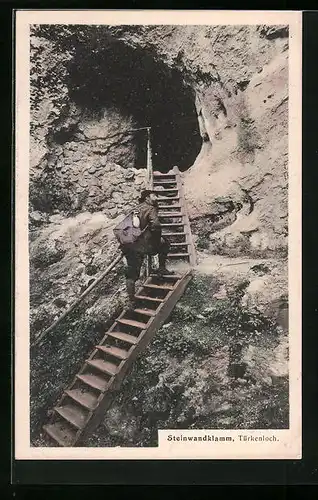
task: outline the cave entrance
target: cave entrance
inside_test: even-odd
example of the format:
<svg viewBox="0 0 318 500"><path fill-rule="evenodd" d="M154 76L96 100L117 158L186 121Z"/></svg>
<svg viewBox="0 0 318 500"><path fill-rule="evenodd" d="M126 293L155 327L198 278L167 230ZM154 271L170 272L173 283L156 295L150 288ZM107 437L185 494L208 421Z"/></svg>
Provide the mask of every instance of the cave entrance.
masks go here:
<svg viewBox="0 0 318 500"><path fill-rule="evenodd" d="M151 137L153 169L166 172L176 165L183 171L189 168L194 162L201 148L202 142L194 100L194 91L184 80L181 72L170 68L143 49L130 46L110 36L108 31L108 37L92 51L92 44L85 43L77 45L76 54L70 71L70 97L78 104L88 109L95 110L108 107L118 109L123 116L132 116L137 128L151 126ZM147 155L147 130L142 130L131 135L136 146L135 168L145 168Z"/></svg>

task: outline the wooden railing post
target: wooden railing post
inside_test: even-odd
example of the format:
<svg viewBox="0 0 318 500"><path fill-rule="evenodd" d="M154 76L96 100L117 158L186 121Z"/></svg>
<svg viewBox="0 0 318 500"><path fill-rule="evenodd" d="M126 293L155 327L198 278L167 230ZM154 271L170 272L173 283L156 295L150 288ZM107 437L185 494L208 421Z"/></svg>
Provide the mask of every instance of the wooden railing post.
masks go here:
<svg viewBox="0 0 318 500"><path fill-rule="evenodd" d="M152 160L151 139L151 128L147 126L147 179L148 189L153 189L153 170ZM151 256L147 256L146 271L147 276L149 276L151 271L152 263L152 261Z"/></svg>
<svg viewBox="0 0 318 500"><path fill-rule="evenodd" d="M153 175L152 157L151 144L151 128L147 126L147 181L149 189L152 189Z"/></svg>

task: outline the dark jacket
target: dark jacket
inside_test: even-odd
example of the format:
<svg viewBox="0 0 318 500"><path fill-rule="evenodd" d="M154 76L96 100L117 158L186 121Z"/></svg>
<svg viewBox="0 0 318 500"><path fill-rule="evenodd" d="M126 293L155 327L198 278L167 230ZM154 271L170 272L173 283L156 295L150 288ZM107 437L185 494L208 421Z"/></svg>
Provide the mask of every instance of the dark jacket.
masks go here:
<svg viewBox="0 0 318 500"><path fill-rule="evenodd" d="M161 235L161 226L158 213L158 208L152 204L145 201L141 203L137 209L140 219L140 228L144 231L136 243L133 244L133 250L141 253L145 253L154 254L158 252L158 247L160 243Z"/></svg>

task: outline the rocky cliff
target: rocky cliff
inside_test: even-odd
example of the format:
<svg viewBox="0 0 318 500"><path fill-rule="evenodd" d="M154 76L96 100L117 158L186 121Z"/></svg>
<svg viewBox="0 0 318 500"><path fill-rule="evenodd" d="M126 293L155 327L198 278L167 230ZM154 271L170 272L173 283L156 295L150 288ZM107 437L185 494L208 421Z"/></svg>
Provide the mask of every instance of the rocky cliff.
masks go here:
<svg viewBox="0 0 318 500"><path fill-rule="evenodd" d="M159 332L158 342L150 347L126 385L112 413L116 426L106 422L88 445L96 443L116 443L116 429L122 418L119 414L129 394L136 393L128 411L127 434L118 441L148 445L158 420L167 427L178 420L178 425L215 426L234 426L236 414L242 413L241 427L288 426L286 325L287 270L288 108L288 28L284 26L33 26L31 37L31 129L30 176L31 336L35 336L53 321L110 261L116 248L111 230L119 215L134 205L145 182L146 134L135 129L152 126L154 168L165 171L177 163L182 171L189 214L199 256L199 264L193 284L183 303L184 310L175 313L169 326ZM46 413L122 304L116 289L117 285L122 289L124 281L122 266L86 301L82 308L54 333L32 358L31 399L34 441ZM234 362L231 353L238 341L241 345L238 365L244 367L239 384L230 390L229 371ZM194 289L212 302L199 305L193 298ZM138 406L140 400L160 409L152 414ZM139 376L147 376L153 374L151 385L145 387ZM184 348L186 366L181 367L178 357ZM147 420L147 434L142 434L143 418ZM157 362L164 355L168 362L164 365ZM196 373L205 374L198 385ZM269 404L277 409L266 413ZM234 319L227 325L226 317ZM165 351L171 343L169 356Z"/></svg>
<svg viewBox="0 0 318 500"><path fill-rule="evenodd" d="M288 29L284 26L226 26L201 27L196 26L156 27L111 28L112 34L134 47L139 47L152 52L169 66L181 72L184 80L194 91L197 116L203 142L200 154L185 175L186 192L191 216L200 236L205 236L208 228L209 248L216 253L267 255L287 251L287 195L288 139ZM218 227L225 217L226 230L218 231ZM204 219L204 234L199 226Z"/></svg>
<svg viewBox="0 0 318 500"><path fill-rule="evenodd" d="M110 160L126 168L144 166L145 155L137 155L138 141L144 141L129 131L151 116L140 109L143 105L163 114L170 111L156 108L179 90L189 89L189 97L195 106L196 114L179 114L183 119L196 120L202 140L201 150L193 164L188 163L185 183L190 213L201 238L200 220L204 219L205 234L209 227L208 244L213 252L246 253L265 255L287 251L287 215L288 29L283 26L151 26L105 28L35 27L32 38L31 79L32 96L31 159L31 204L36 209L43 210L51 197L75 211L103 209L113 217L118 197L110 195L116 182L106 165ZM159 96L150 87L157 75L165 83L164 94ZM170 143L171 137L167 135L166 149L172 150L179 145ZM182 139L184 149L191 137L191 133ZM126 197L133 200L133 191L128 189ZM142 78L148 78L146 95ZM224 219L227 230L218 231ZM132 59L135 52L138 56L139 65ZM49 183L51 192L46 192Z"/></svg>

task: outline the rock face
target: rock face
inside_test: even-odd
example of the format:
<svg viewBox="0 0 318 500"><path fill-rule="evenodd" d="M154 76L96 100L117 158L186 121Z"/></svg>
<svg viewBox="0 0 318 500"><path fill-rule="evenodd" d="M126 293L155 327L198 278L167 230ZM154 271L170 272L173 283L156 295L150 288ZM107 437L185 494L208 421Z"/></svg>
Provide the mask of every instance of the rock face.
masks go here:
<svg viewBox="0 0 318 500"><path fill-rule="evenodd" d="M70 96L73 87L69 85L69 65L75 60L71 49L66 50L57 34L50 36L47 28L35 27L31 42L31 106L30 169L30 203L33 210L47 213L51 213L54 209L73 214L83 211L98 211L102 208L107 216L115 217L124 207L128 209L135 204L139 192L143 185L142 180L135 185L134 159L135 151L129 132L133 127L132 116L125 116L115 108L107 108L95 105L93 98L86 104L78 104ZM116 206L113 202L115 194L120 201ZM144 171L139 171L139 179L144 178Z"/></svg>
<svg viewBox="0 0 318 500"><path fill-rule="evenodd" d="M278 55L258 73L252 76L244 91L240 91L235 95L224 99L225 112L214 120L214 130L209 132L210 141L187 174L186 179L186 190L192 216L194 220L202 218L211 225L210 248L215 253L266 255L284 254L287 250L288 158L288 77L287 52ZM223 219L224 215L234 217L225 228L219 228L214 224ZM223 212L211 209L211 200L214 209L216 200L223 208ZM226 209L229 199L233 203Z"/></svg>
<svg viewBox="0 0 318 500"><path fill-rule="evenodd" d="M146 51L153 51L169 65L182 71L184 80L194 89L196 106L201 135L203 140L202 149L194 164L185 174L185 185L190 215L196 227L198 221L203 218L205 228L210 225L210 231L205 236L211 236L208 246L213 253L271 255L277 253L286 254L287 247L288 123L288 28L284 26L180 26L148 27L112 27L111 32L132 46L140 46ZM216 212L215 201L222 207L232 201L230 208ZM217 230L225 215L229 220L225 220L226 229Z"/></svg>
<svg viewBox="0 0 318 500"><path fill-rule="evenodd" d="M186 200L199 259L197 273L188 291L167 324L158 333L158 337L137 362L110 412L87 446L156 446L156 428L214 428L288 428L287 275L285 258L287 253L288 123L288 29L284 26L41 26L32 27L31 47L30 249L31 340L52 323L110 262L117 252L112 229L123 213L134 205L146 183L144 131L138 136L130 133L164 110L157 139L162 144L158 150L166 162L186 144L192 155L179 156L190 163L182 167ZM38 434L48 409L52 406L123 304L124 270L121 265L47 341L31 359L31 401L32 443L39 446ZM170 124L177 116L194 125L184 130L179 123Z"/></svg>
<svg viewBox="0 0 318 500"><path fill-rule="evenodd" d="M201 151L192 167L185 173L185 185L190 215L199 236L208 239L207 245L212 252L234 255L245 253L263 256L287 252L288 80L288 28L283 26L119 26L90 28L85 26L77 29L70 27L36 27L32 38L31 79L32 138L31 161L31 203L37 211L52 198L56 198L55 204L75 211L96 210L110 197L114 182L107 169L108 162L116 162L126 169L136 165L136 144L129 133L140 117L138 90L134 88L130 95L129 80L137 70L135 61L129 69L120 65L120 58L129 63L125 50L136 51L149 63L149 57L164 64L167 68L181 74L184 85L192 90L202 142ZM112 79L102 68L101 56L120 50L119 62L113 58L109 64L118 79L118 66L124 75L126 88L119 90L102 83ZM206 231L203 235L199 223L203 218ZM153 106L157 96L150 97L148 104ZM109 101L108 93L114 94L115 101ZM217 211L215 204L228 208ZM88 86L95 77L96 86ZM169 137L161 140L169 145Z"/></svg>

